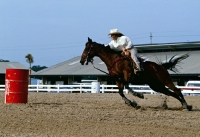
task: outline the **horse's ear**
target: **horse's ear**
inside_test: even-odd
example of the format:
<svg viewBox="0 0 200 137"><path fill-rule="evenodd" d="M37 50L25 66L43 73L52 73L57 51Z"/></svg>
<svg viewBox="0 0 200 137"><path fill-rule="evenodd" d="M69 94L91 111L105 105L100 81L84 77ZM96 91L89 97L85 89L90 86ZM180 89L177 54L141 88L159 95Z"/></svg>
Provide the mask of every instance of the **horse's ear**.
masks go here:
<svg viewBox="0 0 200 137"><path fill-rule="evenodd" d="M92 42L92 38L91 40L88 36L88 42Z"/></svg>

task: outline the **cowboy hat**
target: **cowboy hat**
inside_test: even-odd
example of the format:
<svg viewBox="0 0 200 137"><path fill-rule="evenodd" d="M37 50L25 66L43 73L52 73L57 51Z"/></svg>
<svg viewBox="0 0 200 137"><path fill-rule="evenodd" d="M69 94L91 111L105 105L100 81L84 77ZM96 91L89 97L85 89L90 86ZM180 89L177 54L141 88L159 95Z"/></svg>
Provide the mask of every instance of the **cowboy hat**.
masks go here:
<svg viewBox="0 0 200 137"><path fill-rule="evenodd" d="M119 29L111 29L109 34L107 35L119 34L123 34L117 30Z"/></svg>

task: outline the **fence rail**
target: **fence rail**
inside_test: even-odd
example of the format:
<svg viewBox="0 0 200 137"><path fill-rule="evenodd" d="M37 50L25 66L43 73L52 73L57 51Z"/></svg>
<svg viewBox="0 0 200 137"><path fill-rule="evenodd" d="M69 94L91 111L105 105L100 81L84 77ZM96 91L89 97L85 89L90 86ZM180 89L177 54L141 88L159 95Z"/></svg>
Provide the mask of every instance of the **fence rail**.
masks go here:
<svg viewBox="0 0 200 137"><path fill-rule="evenodd" d="M61 93L59 92L73 93L91 93L92 87L92 85L85 85L79 84L81 85L29 85L28 91L31 92L54 92ZM130 86L133 90L137 92L141 92L149 94L156 94L158 93L154 91L149 88L149 86L143 85L145 86L139 85L130 85ZM107 85L101 84L103 85L100 85L99 93L117 93L118 91L117 86L115 85ZM199 94L200 96L200 87L192 87L178 86L176 87L181 89L183 94ZM0 91L5 91L5 85L0 85ZM128 93L129 92L125 89L124 88L124 93Z"/></svg>

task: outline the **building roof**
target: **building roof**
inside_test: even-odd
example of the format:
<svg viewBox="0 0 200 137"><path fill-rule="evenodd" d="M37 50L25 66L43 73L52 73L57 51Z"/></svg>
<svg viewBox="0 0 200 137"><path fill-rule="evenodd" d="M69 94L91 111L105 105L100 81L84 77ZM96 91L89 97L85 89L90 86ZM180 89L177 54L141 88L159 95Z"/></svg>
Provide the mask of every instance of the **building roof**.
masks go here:
<svg viewBox="0 0 200 137"><path fill-rule="evenodd" d="M94 68L90 62L89 65L81 65L79 62L81 57L79 56L74 58L73 58L64 62L60 63L48 68L42 70L35 73L33 73L31 74L37 76L42 75L106 75L106 74ZM144 53L139 53L139 55L144 57L148 59L148 61L158 62L159 61L163 61L170 58L175 55L182 55L188 53L190 56L186 59L182 61L182 64L179 64L177 67L179 70L181 74L200 74L200 65L199 60L200 54L200 50L196 51L178 51L164 52ZM106 67L104 63L102 62L100 58L96 57L94 57L94 66L106 72L108 72ZM171 74L175 74L173 72L169 71Z"/></svg>
<svg viewBox="0 0 200 137"><path fill-rule="evenodd" d="M189 42L169 43L163 43L149 44L145 44L135 45L138 51L140 56L146 57L149 61L157 62L159 61L163 61L170 58L175 55L182 55L188 53L190 56L186 59L182 61L182 64L180 64L176 67L178 68L180 72L179 74L192 74L199 75L200 73L200 65L199 61L200 55L200 41L195 41L197 42ZM55 65L51 67L44 69L35 73L32 73L33 76L56 75L106 75L106 74L94 68L90 62L90 64L86 66L84 64L84 66L79 63L81 57L79 56L74 58L73 58ZM108 72L106 67L104 63L102 62L100 58L96 57L94 57L94 66L106 72ZM170 74L174 74L174 73L170 71L169 70Z"/></svg>
<svg viewBox="0 0 200 137"><path fill-rule="evenodd" d="M158 62L158 60L161 61L165 61L163 60L169 59L173 56L175 55L179 56L185 54L189 54L189 57L181 61L181 64L179 64L175 67L178 68L181 74L200 74L200 63L197 62L199 62L200 54L200 50L198 51L180 51L164 52L148 53L140 53L143 55L147 57L148 59L149 57L149 61ZM170 71L169 70L170 74L174 74L174 73Z"/></svg>
<svg viewBox="0 0 200 137"><path fill-rule="evenodd" d="M17 62L0 62L0 74L5 74L6 73L6 69L10 68L15 69L28 69L28 68Z"/></svg>
<svg viewBox="0 0 200 137"><path fill-rule="evenodd" d="M185 42L169 43L157 43L147 44L143 44L135 45L137 48L139 52L148 52L157 51L155 52L164 51L174 51L187 50L196 49L200 50L200 41L195 41L197 42Z"/></svg>
<svg viewBox="0 0 200 137"><path fill-rule="evenodd" d="M33 75L103 75L105 74L103 73L98 70L94 69L91 63L88 65L84 66L79 63L80 61L80 56L73 58L64 62L62 62L53 66L42 70L32 74ZM107 69L105 65L99 58L95 57L94 58L94 66L103 70L107 72Z"/></svg>

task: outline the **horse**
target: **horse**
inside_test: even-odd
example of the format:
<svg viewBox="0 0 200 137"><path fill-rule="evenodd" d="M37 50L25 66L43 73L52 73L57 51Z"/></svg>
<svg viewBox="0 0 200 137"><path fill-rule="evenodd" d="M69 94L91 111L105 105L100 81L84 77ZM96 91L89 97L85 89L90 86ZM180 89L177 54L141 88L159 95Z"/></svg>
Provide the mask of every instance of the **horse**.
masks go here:
<svg viewBox="0 0 200 137"><path fill-rule="evenodd" d="M144 71L142 71L138 74L135 74L134 71L132 63L132 59L126 57L122 55L122 54L111 49L107 46L94 42L88 36L88 40L85 45L85 48L82 54L80 61L81 65L88 65L88 63L93 61L93 57L96 56L100 58L105 64L106 65L109 72L108 74L114 78L116 80L116 84L118 88L118 92L127 105L131 106L137 109L141 107L134 101L130 101L124 94L123 91L124 87L134 96L144 99L144 97L143 93L139 93L132 90L129 86L130 83L134 83L135 80L141 84L147 84L153 90L157 92L162 93L168 96L171 96L177 99L182 105L183 109L188 110L188 111L192 110L192 106L187 104L182 93L181 94L181 90L174 85L170 76L167 70L168 69L173 71L177 63L186 58L190 55L187 54L179 57L175 59L174 56L168 61L164 63L157 63L149 61L144 61L144 59L140 57L138 57L139 61L143 64Z"/></svg>

